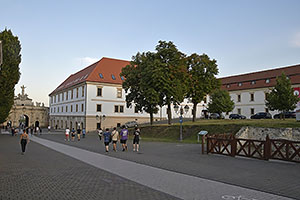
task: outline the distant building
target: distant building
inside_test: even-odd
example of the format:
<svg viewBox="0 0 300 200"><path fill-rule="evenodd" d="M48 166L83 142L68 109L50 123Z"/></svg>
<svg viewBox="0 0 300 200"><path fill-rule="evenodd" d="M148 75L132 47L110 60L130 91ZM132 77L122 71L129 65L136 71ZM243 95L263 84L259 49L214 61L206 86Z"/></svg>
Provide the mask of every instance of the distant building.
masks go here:
<svg viewBox="0 0 300 200"><path fill-rule="evenodd" d="M222 85L222 89L227 90L235 104L235 107L232 113L236 113L244 115L248 118L252 115L258 112L269 112L273 115L279 112L277 111L270 111L266 106L266 97L271 91L276 84L276 78L284 72L289 79L291 80L292 86L295 90L295 94L299 95L300 89L300 65L291 66L262 71L221 78L220 78ZM298 109L300 109L300 103L298 103ZM227 113L227 118L230 113Z"/></svg>
<svg viewBox="0 0 300 200"><path fill-rule="evenodd" d="M44 106L44 103L40 103L36 102L35 106L33 102L28 96L25 92L25 85L20 88L22 89L22 93L15 97L14 100L14 104L11 109L10 113L4 125L10 125L15 127L24 126L28 127L31 126L47 127L48 125L48 116L49 108Z"/></svg>
<svg viewBox="0 0 300 200"><path fill-rule="evenodd" d="M123 67L130 64L129 61L107 58L102 58L102 59L78 72L69 76L65 81L49 94L50 100L50 125L55 128L63 129L67 127L77 129L78 126L86 128L87 131L94 130L100 127L108 127L108 128L121 126L122 125L129 121L137 121L138 123L149 122L149 114L145 112L137 112L134 105L130 108L126 108L125 92L122 88L122 83L125 77L120 77L120 74ZM155 120L159 120L166 119L166 107L162 107L159 112L153 116ZM202 104L200 104L196 116L200 117L202 113ZM185 116L186 117L191 117L191 109ZM178 118L177 114L173 112L172 115L174 118ZM188 105L192 108L192 104Z"/></svg>

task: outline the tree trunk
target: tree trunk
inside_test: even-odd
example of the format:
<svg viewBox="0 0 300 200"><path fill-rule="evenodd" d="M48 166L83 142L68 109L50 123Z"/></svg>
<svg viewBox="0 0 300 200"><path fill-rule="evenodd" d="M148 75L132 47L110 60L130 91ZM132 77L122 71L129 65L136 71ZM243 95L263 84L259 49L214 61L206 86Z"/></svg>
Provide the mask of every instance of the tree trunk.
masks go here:
<svg viewBox="0 0 300 200"><path fill-rule="evenodd" d="M171 125L171 116L172 118L171 111L171 105L169 102L167 109L168 120L168 124Z"/></svg>
<svg viewBox="0 0 300 200"><path fill-rule="evenodd" d="M150 123L152 127L153 124L153 112L148 113L150 114Z"/></svg>
<svg viewBox="0 0 300 200"><path fill-rule="evenodd" d="M196 117L197 103L193 103L193 108L192 113L193 117L192 121L195 122L196 118Z"/></svg>

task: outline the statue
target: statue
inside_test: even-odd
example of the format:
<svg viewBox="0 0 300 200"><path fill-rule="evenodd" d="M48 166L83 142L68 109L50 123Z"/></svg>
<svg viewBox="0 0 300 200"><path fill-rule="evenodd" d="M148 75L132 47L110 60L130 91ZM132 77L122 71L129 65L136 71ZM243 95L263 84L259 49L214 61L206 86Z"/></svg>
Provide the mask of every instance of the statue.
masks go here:
<svg viewBox="0 0 300 200"><path fill-rule="evenodd" d="M22 96L26 95L25 94L25 88L27 88L23 85L22 87L21 85L22 92Z"/></svg>

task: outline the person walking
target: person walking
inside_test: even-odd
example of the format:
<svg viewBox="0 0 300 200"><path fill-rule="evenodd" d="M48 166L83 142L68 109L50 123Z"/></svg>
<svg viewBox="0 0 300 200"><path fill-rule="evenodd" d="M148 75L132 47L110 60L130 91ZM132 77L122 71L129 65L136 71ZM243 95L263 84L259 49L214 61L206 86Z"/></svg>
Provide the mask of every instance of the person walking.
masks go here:
<svg viewBox="0 0 300 200"><path fill-rule="evenodd" d="M39 132L39 127L37 125L36 129L36 133L38 136Z"/></svg>
<svg viewBox="0 0 300 200"><path fill-rule="evenodd" d="M78 141L80 141L81 131L80 127L78 125L77 133Z"/></svg>
<svg viewBox="0 0 300 200"><path fill-rule="evenodd" d="M71 133L72 141L76 140L75 139L75 129L73 127Z"/></svg>
<svg viewBox="0 0 300 200"><path fill-rule="evenodd" d="M129 132L128 131L125 126L124 124L122 127L121 133L120 131L120 135L121 139L120 137L120 142L122 145L123 150L122 151L128 150L126 142L127 142Z"/></svg>
<svg viewBox="0 0 300 200"><path fill-rule="evenodd" d="M69 137L70 131L71 130L67 127L65 131L65 141L70 141Z"/></svg>
<svg viewBox="0 0 300 200"><path fill-rule="evenodd" d="M102 134L103 132L101 126L98 130L98 135L101 142Z"/></svg>
<svg viewBox="0 0 300 200"><path fill-rule="evenodd" d="M50 133L51 127L49 124L48 129L48 133Z"/></svg>
<svg viewBox="0 0 300 200"><path fill-rule="evenodd" d="M137 150L136 151L138 152L139 151L139 147L140 133L140 129L137 127L135 127L134 135L133 144L133 151Z"/></svg>
<svg viewBox="0 0 300 200"><path fill-rule="evenodd" d="M31 126L30 131L31 136L33 136L33 126Z"/></svg>
<svg viewBox="0 0 300 200"><path fill-rule="evenodd" d="M82 131L83 138L85 138L86 132L85 128L83 128Z"/></svg>
<svg viewBox="0 0 300 200"><path fill-rule="evenodd" d="M103 134L103 136L105 147L106 152L109 152L109 145L111 138L111 133L110 133L108 128L106 128L106 130Z"/></svg>
<svg viewBox="0 0 300 200"><path fill-rule="evenodd" d="M26 146L29 142L29 139L28 134L27 134L25 129L24 128L23 132L20 137L20 140L22 152L21 154L24 155L26 147Z"/></svg>
<svg viewBox="0 0 300 200"><path fill-rule="evenodd" d="M11 135L14 136L15 134L15 130L13 126L11 129Z"/></svg>
<svg viewBox="0 0 300 200"><path fill-rule="evenodd" d="M119 139L119 133L116 129L116 128L115 126L111 134L113 145L113 149L116 153L117 149L116 146L117 142Z"/></svg>

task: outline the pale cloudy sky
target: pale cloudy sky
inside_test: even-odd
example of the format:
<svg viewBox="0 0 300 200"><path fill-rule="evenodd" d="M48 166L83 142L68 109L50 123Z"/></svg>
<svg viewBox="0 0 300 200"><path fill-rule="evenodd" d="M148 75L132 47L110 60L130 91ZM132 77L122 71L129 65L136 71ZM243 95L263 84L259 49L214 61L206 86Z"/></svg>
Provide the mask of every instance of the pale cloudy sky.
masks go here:
<svg viewBox="0 0 300 200"><path fill-rule="evenodd" d="M48 94L52 91L71 74L104 57L109 57L129 60L138 52L153 51L159 40L173 41L181 51L187 54L196 53L200 54L205 53L217 60L220 72L220 77L291 65L300 63L300 1L296 0L196 0L188 0L184 1L176 0L125 0L113 0L109 1L93 0L42 0L0 0L0 32L6 27L19 37L22 47L21 79L16 87L16 94L20 92L20 86L25 84L28 95L36 101L43 102L48 106Z"/></svg>

